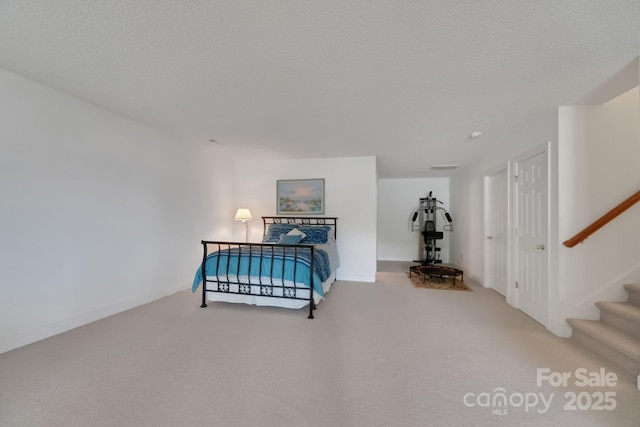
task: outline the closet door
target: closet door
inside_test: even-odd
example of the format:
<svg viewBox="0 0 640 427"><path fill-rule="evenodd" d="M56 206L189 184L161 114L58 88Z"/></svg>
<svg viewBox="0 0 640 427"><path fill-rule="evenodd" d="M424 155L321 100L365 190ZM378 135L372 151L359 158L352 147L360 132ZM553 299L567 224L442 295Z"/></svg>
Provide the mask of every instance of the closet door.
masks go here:
<svg viewBox="0 0 640 427"><path fill-rule="evenodd" d="M517 184L516 247L517 307L534 319L546 326L548 318L548 296L549 292L548 283L548 219L547 152L545 151L518 162L517 169Z"/></svg>
<svg viewBox="0 0 640 427"><path fill-rule="evenodd" d="M488 273L485 285L490 287L506 297L508 292L508 217L509 213L508 208L508 183L507 168L487 177L488 228L486 237L487 243L488 262L487 263Z"/></svg>

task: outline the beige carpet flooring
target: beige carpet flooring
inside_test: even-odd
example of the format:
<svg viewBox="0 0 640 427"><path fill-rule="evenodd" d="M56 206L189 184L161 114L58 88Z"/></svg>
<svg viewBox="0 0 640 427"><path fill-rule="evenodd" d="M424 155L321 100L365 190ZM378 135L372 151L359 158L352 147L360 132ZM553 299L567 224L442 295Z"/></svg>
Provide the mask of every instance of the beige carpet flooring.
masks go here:
<svg viewBox="0 0 640 427"><path fill-rule="evenodd" d="M31 345L0 355L0 426L10 426L360 426L639 426L640 394L635 387L635 379L570 341L556 337L530 318L506 304L503 297L464 278L474 292L433 292L413 287L407 276L408 263L380 263L377 283L338 282L318 308L315 320L307 320L305 311L216 303L199 309L199 296L185 291ZM595 372L601 367L618 373L619 381L615 387L540 386L536 385L536 368L547 368L555 372L572 372L581 367ZM615 410L564 410L568 393L615 392ZM515 404L499 408L464 404L478 402L477 396L497 393L502 387ZM544 414L517 405L519 396L536 393L553 400Z"/></svg>

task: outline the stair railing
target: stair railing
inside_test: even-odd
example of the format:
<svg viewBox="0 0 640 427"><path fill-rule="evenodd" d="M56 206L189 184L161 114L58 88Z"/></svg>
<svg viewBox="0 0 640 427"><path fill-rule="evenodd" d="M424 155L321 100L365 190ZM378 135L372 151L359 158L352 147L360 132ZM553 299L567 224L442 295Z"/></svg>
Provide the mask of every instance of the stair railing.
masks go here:
<svg viewBox="0 0 640 427"><path fill-rule="evenodd" d="M567 247L571 248L580 243L581 243L599 229L614 219L635 204L640 201L640 190L633 195L612 209L600 218L580 232L570 239L562 243Z"/></svg>

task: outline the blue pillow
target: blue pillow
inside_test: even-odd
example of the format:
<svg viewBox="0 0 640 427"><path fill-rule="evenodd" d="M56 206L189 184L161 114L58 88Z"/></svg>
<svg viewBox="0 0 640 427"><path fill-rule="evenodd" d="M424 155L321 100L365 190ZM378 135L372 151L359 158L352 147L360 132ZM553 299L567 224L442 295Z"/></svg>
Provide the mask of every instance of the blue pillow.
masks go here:
<svg viewBox="0 0 640 427"><path fill-rule="evenodd" d="M302 226L298 228L307 235L300 243L305 244L326 244L329 239L329 231L331 230L330 226Z"/></svg>
<svg viewBox="0 0 640 427"><path fill-rule="evenodd" d="M296 224L277 224L273 223L267 225L267 230L264 236L263 241L265 243L277 243L279 239L282 234L286 234L293 229L296 228Z"/></svg>
<svg viewBox="0 0 640 427"><path fill-rule="evenodd" d="M292 235L282 234L277 242L279 244L288 244L295 245L299 243L302 239L302 235Z"/></svg>

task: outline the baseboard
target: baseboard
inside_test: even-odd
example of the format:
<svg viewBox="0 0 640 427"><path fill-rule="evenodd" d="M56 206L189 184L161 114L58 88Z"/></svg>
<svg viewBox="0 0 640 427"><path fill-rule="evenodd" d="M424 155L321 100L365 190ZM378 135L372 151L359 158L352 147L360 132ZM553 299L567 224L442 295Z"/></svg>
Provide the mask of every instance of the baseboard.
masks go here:
<svg viewBox="0 0 640 427"><path fill-rule="evenodd" d="M339 275L338 275L336 280L345 281L364 282L373 283L377 280L375 280L375 275L373 276L365 276L349 275L345 275L341 274Z"/></svg>
<svg viewBox="0 0 640 427"><path fill-rule="evenodd" d="M480 277L473 275L467 275L465 274L466 277L471 280L475 282L485 288L489 288L490 287L484 284L484 279Z"/></svg>
<svg viewBox="0 0 640 427"><path fill-rule="evenodd" d="M182 285L129 299L68 318L10 336L0 339L0 354L16 349L90 323L153 301L186 289L190 289L191 285Z"/></svg>
<svg viewBox="0 0 640 427"><path fill-rule="evenodd" d="M561 324L557 324L553 322L549 321L546 328L552 333L557 336L563 338L567 338L571 337L572 333L572 327L566 323Z"/></svg>

